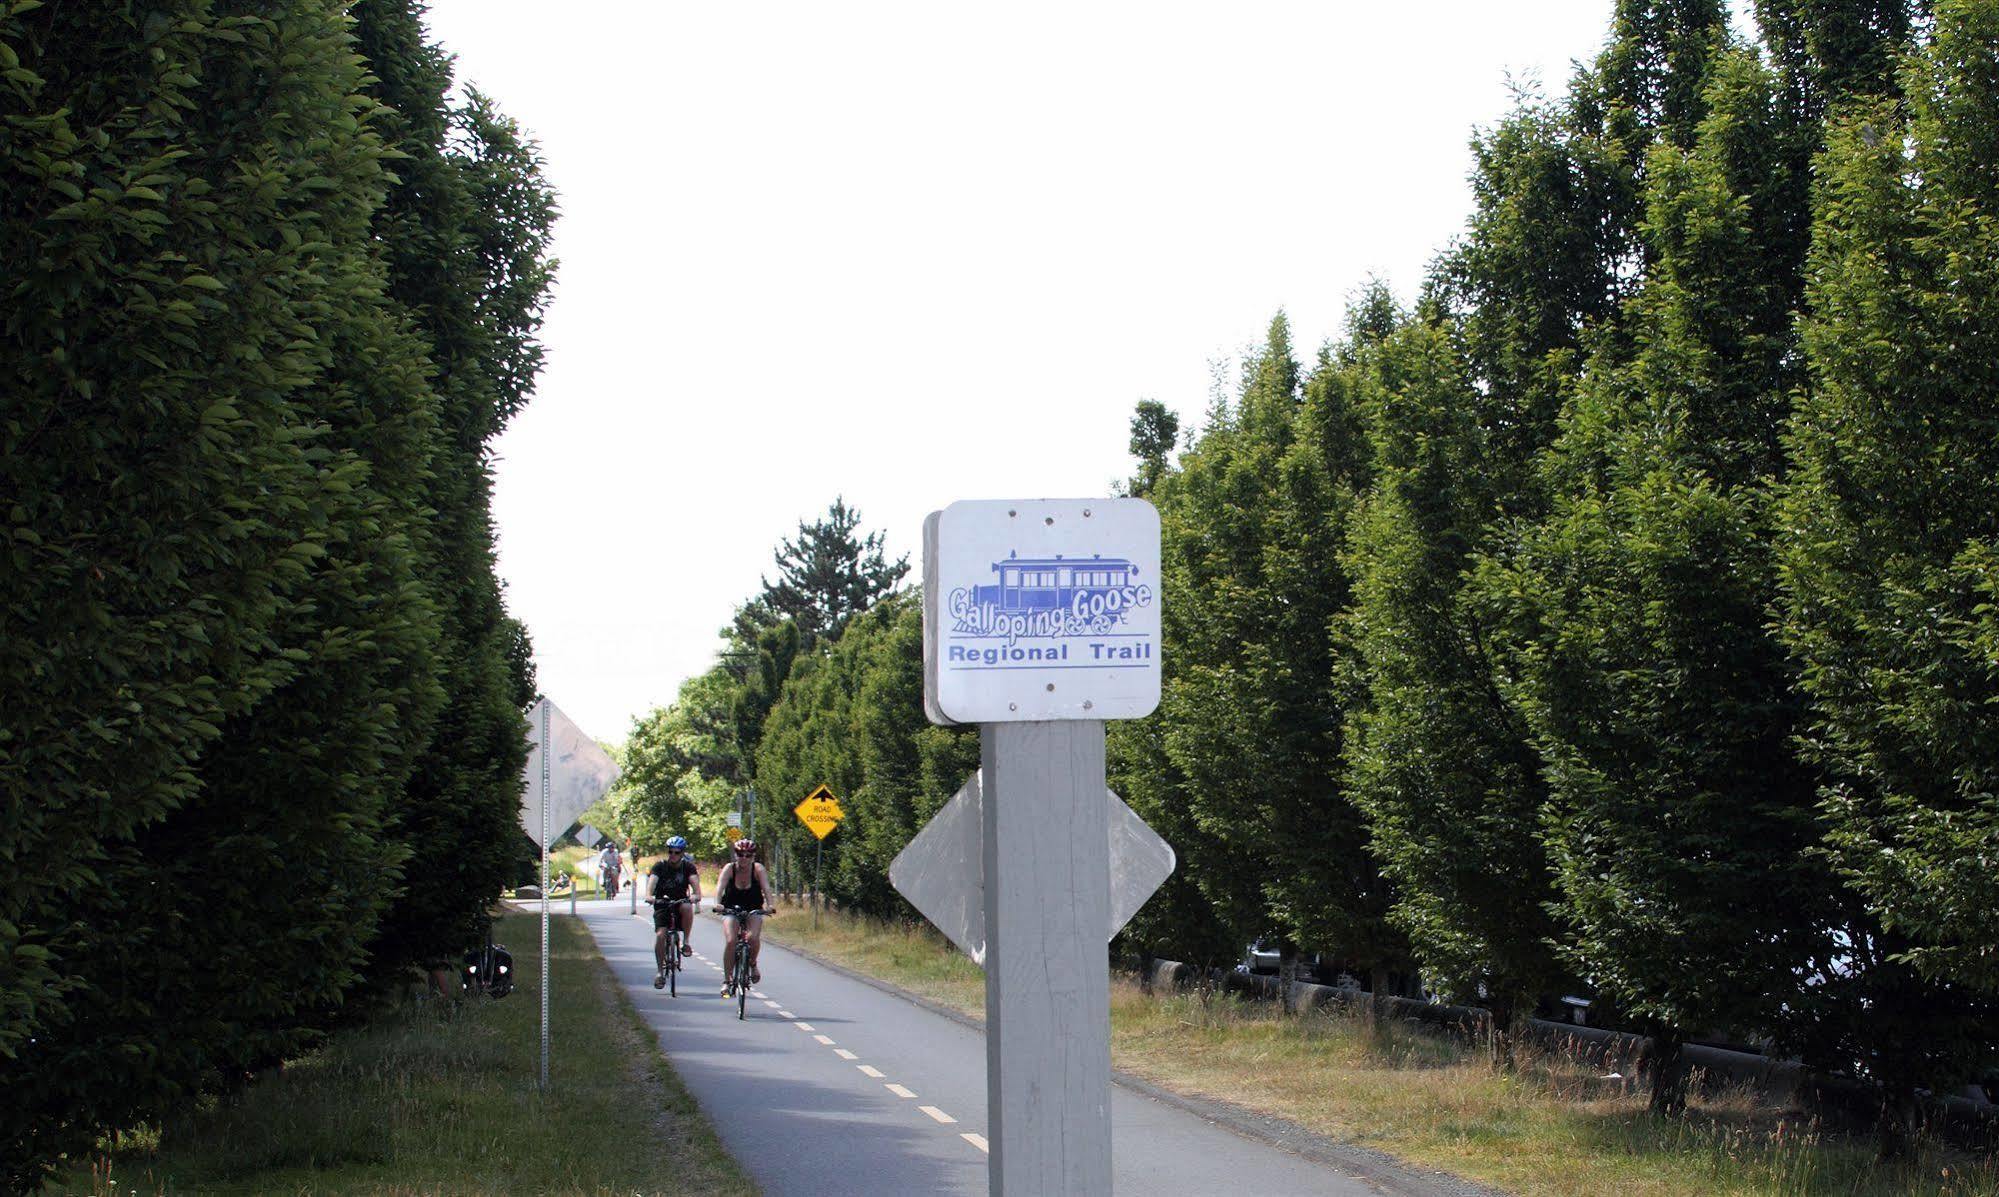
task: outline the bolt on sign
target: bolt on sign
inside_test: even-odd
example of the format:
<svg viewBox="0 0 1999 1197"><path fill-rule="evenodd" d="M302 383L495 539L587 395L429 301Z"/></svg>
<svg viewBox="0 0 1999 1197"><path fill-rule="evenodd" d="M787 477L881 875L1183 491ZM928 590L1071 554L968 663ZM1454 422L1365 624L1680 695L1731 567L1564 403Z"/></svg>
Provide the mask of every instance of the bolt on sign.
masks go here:
<svg viewBox="0 0 1999 1197"><path fill-rule="evenodd" d="M836 828L844 818L844 812L837 799L826 785L821 784L793 809L799 820L821 841Z"/></svg>

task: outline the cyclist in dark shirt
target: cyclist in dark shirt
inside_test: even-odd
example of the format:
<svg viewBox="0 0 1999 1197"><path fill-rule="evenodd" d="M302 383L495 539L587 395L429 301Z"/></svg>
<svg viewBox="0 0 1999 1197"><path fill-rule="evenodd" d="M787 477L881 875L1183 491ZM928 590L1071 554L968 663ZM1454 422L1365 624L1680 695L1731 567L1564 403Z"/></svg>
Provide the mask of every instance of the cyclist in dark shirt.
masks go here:
<svg viewBox="0 0 1999 1197"><path fill-rule="evenodd" d="M682 933L683 956L691 953L691 932L694 911L702 899L698 867L687 856L687 840L677 835L666 841L666 858L655 863L648 873L648 901L654 908L656 976L655 988L664 987L668 929L677 923ZM675 906L670 903L690 897L692 903Z"/></svg>
<svg viewBox="0 0 1999 1197"><path fill-rule="evenodd" d="M724 913L725 937L723 947L723 960L727 962L737 938L739 923L745 928L749 940L752 983L760 982L760 972L757 966L763 918L768 911L769 882L764 867L756 861L756 843L746 838L735 842L733 860L722 868L717 881L717 908ZM729 988L725 979L722 993L728 996Z"/></svg>

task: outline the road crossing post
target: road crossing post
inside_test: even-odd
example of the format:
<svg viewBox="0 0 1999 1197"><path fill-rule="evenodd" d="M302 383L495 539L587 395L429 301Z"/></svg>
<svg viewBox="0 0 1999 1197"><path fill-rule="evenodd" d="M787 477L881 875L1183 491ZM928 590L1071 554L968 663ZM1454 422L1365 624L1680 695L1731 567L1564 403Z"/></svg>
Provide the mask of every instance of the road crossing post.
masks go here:
<svg viewBox="0 0 1999 1197"><path fill-rule="evenodd" d="M815 837L817 844L811 894L812 926L817 929L819 909L823 899L820 885L824 840L844 818L844 811L828 786L821 784L794 808L794 814Z"/></svg>

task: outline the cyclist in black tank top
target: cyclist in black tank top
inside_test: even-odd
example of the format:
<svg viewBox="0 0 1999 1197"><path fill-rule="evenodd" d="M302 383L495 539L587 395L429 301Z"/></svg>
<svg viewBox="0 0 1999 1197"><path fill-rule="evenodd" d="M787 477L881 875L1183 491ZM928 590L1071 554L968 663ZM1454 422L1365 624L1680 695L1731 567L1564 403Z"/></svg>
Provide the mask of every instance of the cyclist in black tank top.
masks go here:
<svg viewBox="0 0 1999 1197"><path fill-rule="evenodd" d="M717 881L717 905L724 915L725 934L721 958L726 961L737 938L739 923L746 931L750 947L751 977L753 983L760 981L761 975L757 965L763 918L768 909L769 881L764 867L756 861L756 845L753 840L743 839L735 842L733 859L723 867ZM726 980L721 992L726 996L729 992Z"/></svg>

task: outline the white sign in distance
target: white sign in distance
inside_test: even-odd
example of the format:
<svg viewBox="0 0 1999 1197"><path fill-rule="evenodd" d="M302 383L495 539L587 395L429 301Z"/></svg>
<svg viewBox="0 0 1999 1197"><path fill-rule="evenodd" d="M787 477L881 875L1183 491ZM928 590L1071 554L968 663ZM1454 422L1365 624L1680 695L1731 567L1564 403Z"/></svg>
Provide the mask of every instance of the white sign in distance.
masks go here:
<svg viewBox="0 0 1999 1197"><path fill-rule="evenodd" d="M946 803L891 862L889 874L892 886L975 963L985 963L983 833L981 772L976 771L963 787ZM1178 861L1174 850L1112 791L1104 790L1109 807L1107 852L1110 893L1110 922L1104 939L1114 938L1173 871Z"/></svg>
<svg viewBox="0 0 1999 1197"><path fill-rule="evenodd" d="M540 808L541 706L548 704L550 751L548 835L559 839L614 783L620 771L606 752L546 698L541 698L528 714L530 755L523 773L521 824L528 837L545 849L541 841L543 824Z"/></svg>
<svg viewBox="0 0 1999 1197"><path fill-rule="evenodd" d="M1160 694L1160 527L1157 511L1143 498L959 501L927 518L924 531L925 709L936 723L1131 719L1156 709Z"/></svg>

